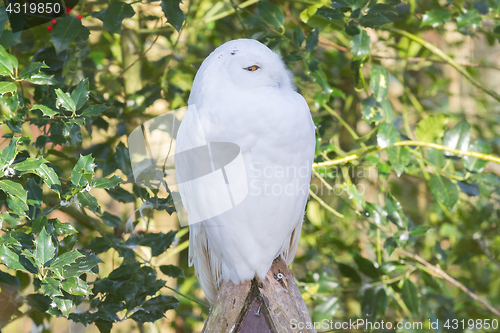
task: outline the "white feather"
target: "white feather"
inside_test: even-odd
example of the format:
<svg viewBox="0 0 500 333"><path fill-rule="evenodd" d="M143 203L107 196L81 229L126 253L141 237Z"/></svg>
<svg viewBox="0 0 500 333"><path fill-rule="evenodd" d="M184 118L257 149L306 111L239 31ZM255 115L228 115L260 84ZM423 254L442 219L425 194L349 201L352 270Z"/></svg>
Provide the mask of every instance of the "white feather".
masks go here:
<svg viewBox="0 0 500 333"><path fill-rule="evenodd" d="M248 178L248 196L232 209L220 215L190 226L189 264L194 265L201 286L210 302L214 302L222 280L231 280L236 284L256 277L264 278L275 257L282 256L288 264L293 260L299 239L308 193L315 146L314 126L307 103L294 89L290 73L279 56L262 44L254 40L241 39L226 43L218 48L206 58L195 77L188 105L195 105L203 131L204 139L209 142L233 142L241 148ZM177 137L177 149L181 151L188 148L194 137L200 137L199 129L182 121ZM187 206L197 204L187 198L183 197L183 203ZM243 69L255 65L259 66L259 70L251 71ZM186 117L193 117L188 109Z"/></svg>

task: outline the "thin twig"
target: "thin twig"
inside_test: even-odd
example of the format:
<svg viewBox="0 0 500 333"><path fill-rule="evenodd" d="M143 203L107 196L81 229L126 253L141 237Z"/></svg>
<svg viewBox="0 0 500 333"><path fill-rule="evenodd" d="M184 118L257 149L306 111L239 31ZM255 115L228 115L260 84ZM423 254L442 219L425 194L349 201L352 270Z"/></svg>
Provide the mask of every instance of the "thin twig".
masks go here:
<svg viewBox="0 0 500 333"><path fill-rule="evenodd" d="M208 309L210 308L210 306L198 300L188 296L180 292L173 288L168 286L163 286L166 288L189 300L195 303Z"/></svg>
<svg viewBox="0 0 500 333"><path fill-rule="evenodd" d="M459 282L442 270L439 266L435 266L431 264L419 256L415 254L413 254L401 249L397 249L396 251L404 256L412 258L416 260L431 270L443 279L449 282L460 289L468 295L473 299L479 302L486 308L491 312L500 318L500 311L491 306L488 302L482 299L474 293L472 292Z"/></svg>
<svg viewBox="0 0 500 333"><path fill-rule="evenodd" d="M483 160L495 162L500 164L500 158L496 156L488 154L484 154L476 152L470 151L464 151L440 145L433 143L409 140L397 142L392 145L386 147L374 146L370 146L354 151L355 153L340 158L318 163L313 163L313 168L336 165L340 164L344 164L350 161L355 160L371 152L384 150L392 146L418 146L432 148L439 150L446 151L450 152L456 155L463 155L477 158Z"/></svg>
<svg viewBox="0 0 500 333"><path fill-rule="evenodd" d="M405 58L394 56L371 55L371 57L379 59L392 59L401 61L416 62L424 62L429 61L429 62L445 64L450 64L446 61L433 59L422 57L405 57ZM490 65L477 64L468 62L465 62L461 61L463 62L457 62L459 65L468 67L472 67L485 68L499 70L500 72L500 68Z"/></svg>
<svg viewBox="0 0 500 333"><path fill-rule="evenodd" d="M312 197L322 206L332 213L338 217L343 218L344 218L344 215L338 212L330 206L327 204L318 196L310 189L309 192Z"/></svg>
<svg viewBox="0 0 500 333"><path fill-rule="evenodd" d="M210 17L203 20L205 24L214 21L221 19L235 13L235 7L223 12ZM238 6L238 9L242 9L254 4L258 2L260 0L249 0L242 3Z"/></svg>
<svg viewBox="0 0 500 333"><path fill-rule="evenodd" d="M480 82L473 78L471 74L462 66L454 60L439 48L432 44L419 37L404 30L392 27L384 27L385 30L401 35L423 46L434 54L442 59L453 67L458 71L474 85L495 99L500 102L500 94L486 87Z"/></svg>

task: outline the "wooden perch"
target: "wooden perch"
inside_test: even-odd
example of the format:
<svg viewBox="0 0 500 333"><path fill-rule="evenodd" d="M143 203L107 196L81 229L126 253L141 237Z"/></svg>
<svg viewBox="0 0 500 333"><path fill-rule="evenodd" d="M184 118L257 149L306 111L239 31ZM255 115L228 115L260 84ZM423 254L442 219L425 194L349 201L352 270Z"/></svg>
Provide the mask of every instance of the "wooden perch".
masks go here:
<svg viewBox="0 0 500 333"><path fill-rule="evenodd" d="M250 281L236 285L230 281L224 282L219 291L217 300L212 306L207 320L203 329L202 333L281 333L285 332L304 333L316 333L315 330L300 329L292 324L301 323L300 327L305 327L311 320L300 292L294 281L293 274L281 258L276 258L263 281L256 278Z"/></svg>

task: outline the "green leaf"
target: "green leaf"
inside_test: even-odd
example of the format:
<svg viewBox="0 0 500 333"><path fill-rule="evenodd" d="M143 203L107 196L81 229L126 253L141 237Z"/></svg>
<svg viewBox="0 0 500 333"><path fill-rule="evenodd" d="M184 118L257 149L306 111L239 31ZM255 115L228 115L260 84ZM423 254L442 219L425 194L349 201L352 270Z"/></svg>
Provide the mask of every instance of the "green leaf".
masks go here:
<svg viewBox="0 0 500 333"><path fill-rule="evenodd" d="M373 96L369 96L369 97L363 100L362 103L362 108L363 106L362 112L363 118L366 122L371 123L378 122L382 120L383 118L383 111L380 105Z"/></svg>
<svg viewBox="0 0 500 333"><path fill-rule="evenodd" d="M161 254L169 248L175 238L177 231L171 231L167 234L161 233L149 233L145 235L140 241L140 245L150 247L152 251L151 256L157 256Z"/></svg>
<svg viewBox="0 0 500 333"><path fill-rule="evenodd" d="M70 312L73 305L73 302L69 299L65 299L58 297L53 297L52 299L55 304L56 304L58 309L66 316L68 316Z"/></svg>
<svg viewBox="0 0 500 333"><path fill-rule="evenodd" d="M53 234L55 236L64 236L73 234L77 233L77 230L73 227L71 223L63 223L58 220L59 219L51 219L49 222L52 224L54 229Z"/></svg>
<svg viewBox="0 0 500 333"><path fill-rule="evenodd" d="M138 322L154 322L164 317L164 313L169 310L177 307L180 303L174 297L170 296L165 296L161 295L150 299L143 303L140 310L134 313L131 317L134 320Z"/></svg>
<svg viewBox="0 0 500 333"><path fill-rule="evenodd" d="M420 273L426 285L434 289L435 291L440 292L441 292L441 287L438 282L434 279L434 277L425 271L424 270L420 270Z"/></svg>
<svg viewBox="0 0 500 333"><path fill-rule="evenodd" d="M487 161L473 157L465 156L464 159L464 167L470 172L479 173L483 171L486 166ZM486 142L482 140L478 140L471 144L467 150L480 153L488 155L492 153L491 146Z"/></svg>
<svg viewBox="0 0 500 333"><path fill-rule="evenodd" d="M78 277L84 273L90 273L92 269L98 264L103 262L98 257L93 254L86 255L88 256L77 258L76 261L68 266L64 266L62 269L62 275L66 278L74 277Z"/></svg>
<svg viewBox="0 0 500 333"><path fill-rule="evenodd" d="M61 267L66 266L72 264L79 258L84 257L78 250L73 250L75 251L64 253L58 257L51 263L49 267L52 269L63 268Z"/></svg>
<svg viewBox="0 0 500 333"><path fill-rule="evenodd" d="M40 110L44 116L49 116L47 117L51 118L58 113L57 112L44 105L35 104L30 110L30 111L35 110Z"/></svg>
<svg viewBox="0 0 500 333"><path fill-rule="evenodd" d="M355 283L360 283L362 282L361 278L355 269L348 265L341 263L337 263L338 268L340 273L345 277L349 278Z"/></svg>
<svg viewBox="0 0 500 333"><path fill-rule="evenodd" d="M393 239L394 239L398 247L402 247L405 245L409 238L409 234L407 231L403 231L401 232L397 232L393 235Z"/></svg>
<svg viewBox="0 0 500 333"><path fill-rule="evenodd" d="M60 290L61 285L60 281L57 280L51 277L49 277L42 281L42 282L40 290L41 290L44 295L51 296L63 296L62 292Z"/></svg>
<svg viewBox="0 0 500 333"><path fill-rule="evenodd" d="M114 228L119 228L123 226L123 222L122 221L118 216L111 214L107 212L104 212L101 216L102 221L107 225Z"/></svg>
<svg viewBox="0 0 500 333"><path fill-rule="evenodd" d="M293 42L296 47L300 48L302 45L304 41L304 33L302 29L301 29L299 25L295 25L294 31L293 34Z"/></svg>
<svg viewBox="0 0 500 333"><path fill-rule="evenodd" d="M42 62L31 62L21 73L19 77L22 79L28 79L34 75L40 72L40 69L45 68L51 68Z"/></svg>
<svg viewBox="0 0 500 333"><path fill-rule="evenodd" d="M382 122L379 127L377 135L377 142L379 146L383 148L391 146L399 140L400 140L400 135L396 128L391 124L386 122Z"/></svg>
<svg viewBox="0 0 500 333"><path fill-rule="evenodd" d="M72 97L65 93L60 89L59 88L55 90L57 97L57 105L59 105L71 111L76 111L76 106L75 102L72 98Z"/></svg>
<svg viewBox="0 0 500 333"><path fill-rule="evenodd" d="M310 53L311 52L315 49L318 43L319 33L319 31L316 27L307 38L306 43L305 50Z"/></svg>
<svg viewBox="0 0 500 333"><path fill-rule="evenodd" d="M326 7L321 7L323 8L319 8L316 12L316 15L319 15L323 17L328 20L334 20L343 21L345 17L344 13L338 9L334 9Z"/></svg>
<svg viewBox="0 0 500 333"><path fill-rule="evenodd" d="M0 45L0 75L7 75L14 74L14 68L17 68L17 66L14 66L11 56L8 54L4 47Z"/></svg>
<svg viewBox="0 0 500 333"><path fill-rule="evenodd" d="M402 298L405 304L412 314L418 318L419 314L420 301L417 289L413 283L410 280L406 279L403 284L402 291Z"/></svg>
<svg viewBox="0 0 500 333"><path fill-rule="evenodd" d="M39 185L34 179L30 178L25 182L24 187L24 188L27 193L27 203L32 206L41 207L43 203L43 193L42 189Z"/></svg>
<svg viewBox="0 0 500 333"><path fill-rule="evenodd" d="M83 187L87 185L92 177L94 173L95 164L94 163L94 159L91 154L86 155L81 155L78 161L71 172L71 179L72 183L76 186Z"/></svg>
<svg viewBox="0 0 500 333"><path fill-rule="evenodd" d="M383 246L387 253L388 258L390 256L391 256L394 251L398 246L393 237L390 237L386 239Z"/></svg>
<svg viewBox="0 0 500 333"><path fill-rule="evenodd" d="M464 119L459 122L450 130L445 133L444 140L444 145L451 148L465 151L467 150L470 142L470 131L471 127L469 123ZM454 155L449 152L445 152L445 155Z"/></svg>
<svg viewBox="0 0 500 333"><path fill-rule="evenodd" d="M356 254L354 257L354 259L360 271L367 276L373 279L378 279L380 275L380 273L379 269L374 266L375 265L371 261Z"/></svg>
<svg viewBox="0 0 500 333"><path fill-rule="evenodd" d="M100 207L97 200L93 195L88 192L80 192L77 194L77 198L79 202L83 207L87 207L95 213L96 212L100 212Z"/></svg>
<svg viewBox="0 0 500 333"><path fill-rule="evenodd" d="M42 228L46 226L48 222L47 216L41 215L32 222L32 232L35 234L39 234L42 230Z"/></svg>
<svg viewBox="0 0 500 333"><path fill-rule="evenodd" d="M257 4L257 8L261 17L268 23L274 26L278 27L282 27L284 22L284 15L277 6L267 1L259 1Z"/></svg>
<svg viewBox="0 0 500 333"><path fill-rule="evenodd" d="M437 167L440 168L444 167L446 163L445 156L443 151L431 148L427 148L425 152L425 155L428 161Z"/></svg>
<svg viewBox="0 0 500 333"><path fill-rule="evenodd" d="M53 75L49 75L42 72L39 73L34 75L27 79L26 80L26 81L36 85L53 85L57 84L57 80L55 79Z"/></svg>
<svg viewBox="0 0 500 333"><path fill-rule="evenodd" d="M41 312L43 313L49 309L50 308L51 300L49 297L39 294L31 294L26 297L26 298L30 306L37 309Z"/></svg>
<svg viewBox="0 0 500 333"><path fill-rule="evenodd" d="M420 26L421 27L427 26L438 27L438 26L443 24L447 21L451 19L453 15L451 11L444 9L435 9L437 10L432 10L427 12L422 16L422 20Z"/></svg>
<svg viewBox="0 0 500 333"><path fill-rule="evenodd" d="M383 208L376 204L368 202L365 207L365 216L367 217L371 217L377 225L387 225L387 213Z"/></svg>
<svg viewBox="0 0 500 333"><path fill-rule="evenodd" d="M4 180L0 180L0 189L1 189L7 194L11 196L14 196L20 199L25 203L26 203L27 197L27 193L24 189L21 184L5 179Z"/></svg>
<svg viewBox="0 0 500 333"><path fill-rule="evenodd" d="M416 134L419 141L427 142L431 142L437 139L442 137L444 133L446 125L448 122L448 117L444 114L432 114L419 121L416 130Z"/></svg>
<svg viewBox="0 0 500 333"><path fill-rule="evenodd" d="M92 105L88 107L83 111L81 115L85 117L89 117L92 118L98 116L105 110L109 108L105 105L99 104L100 105L95 104L97 105Z"/></svg>
<svg viewBox="0 0 500 333"><path fill-rule="evenodd" d="M404 171L406 166L410 163L411 159L411 154L407 148L402 146L398 147L396 146L387 148L386 150L389 161L399 178Z"/></svg>
<svg viewBox="0 0 500 333"><path fill-rule="evenodd" d="M122 21L127 18L132 18L135 14L135 12L131 5L127 3L118 1L114 1L107 8L94 16L99 19L103 22L103 26L109 31L113 33L120 34L121 32Z"/></svg>
<svg viewBox="0 0 500 333"><path fill-rule="evenodd" d="M63 290L72 295L82 296L91 295L92 293L87 283L77 277L72 277L62 282L62 286Z"/></svg>
<svg viewBox="0 0 500 333"><path fill-rule="evenodd" d="M460 13L456 19L459 31L465 34L468 34L476 30L480 26L482 21L482 17L475 9L471 9Z"/></svg>
<svg viewBox="0 0 500 333"><path fill-rule="evenodd" d="M29 273L29 271L18 261L20 260L18 255L9 249L4 245L0 245L0 258L1 262L9 268L16 270L20 270Z"/></svg>
<svg viewBox="0 0 500 333"><path fill-rule="evenodd" d="M79 110L87 101L89 96L88 85L88 79L84 77L76 87L71 94L71 99L75 102L76 108L76 110Z"/></svg>
<svg viewBox="0 0 500 333"><path fill-rule="evenodd" d="M185 17L182 11L179 6L182 1L180 0L162 0L160 5L164 13L168 23L169 23L179 32L185 19Z"/></svg>
<svg viewBox="0 0 500 333"><path fill-rule="evenodd" d="M178 267L173 265L161 265L160 268L161 272L168 276L175 278L184 277L184 274L181 268Z"/></svg>
<svg viewBox="0 0 500 333"><path fill-rule="evenodd" d="M7 203L9 209L13 211L16 215L22 216L26 216L26 212L27 212L29 208L25 201L15 196L9 195L8 194Z"/></svg>
<svg viewBox="0 0 500 333"><path fill-rule="evenodd" d="M0 150L0 169L2 169L7 165L11 163L15 157L17 152L17 144L20 138L21 137L13 137L10 142L6 147L5 146L1 152Z"/></svg>
<svg viewBox="0 0 500 333"><path fill-rule="evenodd" d="M96 180L93 186L94 188L98 188L107 189L116 187L119 183L123 181L119 176L113 175L112 177L108 178L101 178Z"/></svg>
<svg viewBox="0 0 500 333"><path fill-rule="evenodd" d="M13 286L19 289L21 286L19 279L16 277L1 271L0 272L0 286L1 284Z"/></svg>
<svg viewBox="0 0 500 333"><path fill-rule="evenodd" d="M353 55L353 60L361 60L368 56L369 56L370 50L370 38L367 33L366 30L362 30L361 33L353 37L350 43L351 49L351 51Z"/></svg>
<svg viewBox="0 0 500 333"><path fill-rule="evenodd" d="M405 229L408 227L409 223L408 219L406 215L403 211L402 207L399 201L396 200L392 195L388 195L385 200L385 208L387 212L389 220L400 228Z"/></svg>
<svg viewBox="0 0 500 333"><path fill-rule="evenodd" d="M432 192L438 201L442 203L446 208L451 209L455 205L459 198L459 193L456 184L452 183L449 179L440 175L436 174L429 180L429 184Z"/></svg>
<svg viewBox="0 0 500 333"><path fill-rule="evenodd" d="M0 95L2 95L6 93L13 93L17 91L17 87L14 83L10 82L8 82L2 81L4 82L0 82Z"/></svg>
<svg viewBox="0 0 500 333"><path fill-rule="evenodd" d="M40 167L43 163L48 162L43 158L36 159L34 158L29 158L19 163L13 164L10 166L14 169L21 172L29 172L36 173L36 169Z"/></svg>
<svg viewBox="0 0 500 333"><path fill-rule="evenodd" d="M41 231L38 235L35 240L35 246L34 255L37 259L40 262L44 265L54 257L55 252L55 248L50 235L46 231L44 226Z"/></svg>
<svg viewBox="0 0 500 333"><path fill-rule="evenodd" d="M420 225L412 229L409 233L414 236L421 236L427 233L433 227L425 226Z"/></svg>
<svg viewBox="0 0 500 333"><path fill-rule="evenodd" d="M371 70L370 86L372 90L373 95L378 102L382 102L386 97L388 93L389 85L389 79L387 71L384 67L378 65L374 65Z"/></svg>
<svg viewBox="0 0 500 333"><path fill-rule="evenodd" d="M117 187L111 188L106 190L109 195L114 199L125 203L130 202L134 202L136 198L133 194L127 191L121 187L119 186L115 186Z"/></svg>
<svg viewBox="0 0 500 333"><path fill-rule="evenodd" d="M41 164L36 170L37 175L41 177L48 187L55 192L59 194L61 189L61 184L57 175L53 169L51 168L46 164Z"/></svg>
<svg viewBox="0 0 500 333"><path fill-rule="evenodd" d="M17 217L15 217L7 212L1 212L0 215L0 228L1 228L3 223L4 228L6 226L9 228L13 228L21 224L23 222ZM2 239L0 236L0 244L2 244L4 240L6 243L8 238L9 237L4 236Z"/></svg>
<svg viewBox="0 0 500 333"><path fill-rule="evenodd" d="M82 29L82 25L81 20L73 16L65 16L67 17L58 18L58 23L54 27L52 32L51 41L55 48L57 54L67 49L80 33Z"/></svg>

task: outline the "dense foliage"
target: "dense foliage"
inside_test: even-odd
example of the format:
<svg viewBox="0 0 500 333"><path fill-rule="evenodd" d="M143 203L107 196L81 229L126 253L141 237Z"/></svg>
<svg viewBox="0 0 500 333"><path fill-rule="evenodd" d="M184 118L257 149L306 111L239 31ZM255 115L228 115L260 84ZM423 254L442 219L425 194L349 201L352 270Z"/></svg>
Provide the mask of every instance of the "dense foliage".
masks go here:
<svg viewBox="0 0 500 333"><path fill-rule="evenodd" d="M423 323L423 329L408 328L380 330L390 332L471 332L481 324L483 331L496 331L493 320L500 320L500 239L499 232L500 164L500 102L497 58L500 38L500 1L370 1L366 0L324 1L186 1L165 0L124 2L84 1L54 23L49 22L14 33L5 7L0 7L0 130L3 136L0 157L0 303L0 329L19 331L18 323L29 320L49 331L68 331L52 324L60 316L108 333L114 325L126 331L156 326L160 331L199 332L208 312L192 268L186 266L187 229L164 223L175 210L167 195L135 185L126 144L127 134L152 117L186 105L192 81L201 61L216 47L231 38L256 38L281 54L294 75L297 89L308 101L317 129L317 147L311 191L302 237L293 268L313 321L347 322L361 318L373 321ZM136 225L136 235L127 234L124 226L129 217ZM431 329L427 321L440 323Z"/></svg>

